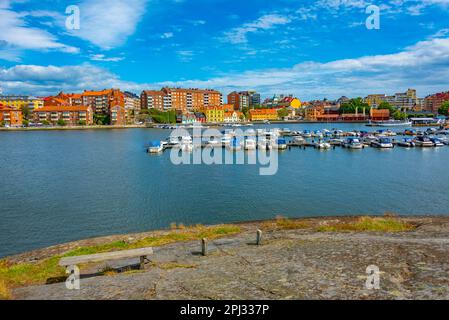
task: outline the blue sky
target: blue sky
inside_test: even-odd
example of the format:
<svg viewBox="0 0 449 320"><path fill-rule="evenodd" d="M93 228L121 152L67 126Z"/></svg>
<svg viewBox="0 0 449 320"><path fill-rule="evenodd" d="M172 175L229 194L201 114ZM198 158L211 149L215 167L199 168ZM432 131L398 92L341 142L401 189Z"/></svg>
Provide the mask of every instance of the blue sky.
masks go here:
<svg viewBox="0 0 449 320"><path fill-rule="evenodd" d="M138 93L144 89L158 89L164 85L221 89L225 94L233 90L257 89L266 97L278 93L291 93L305 100L320 98L337 98L342 95L363 96L369 93L392 93L404 91L409 87L416 88L420 96L449 89L449 0L399 0L377 1L353 0L244 0L110 0L54 1L0 0L0 86L4 93L44 95L55 94L61 90L70 92L111 87L118 87ZM65 7L76 4L80 9L81 30L67 30ZM367 17L366 8L373 3L380 8L380 30L368 30L365 24Z"/></svg>

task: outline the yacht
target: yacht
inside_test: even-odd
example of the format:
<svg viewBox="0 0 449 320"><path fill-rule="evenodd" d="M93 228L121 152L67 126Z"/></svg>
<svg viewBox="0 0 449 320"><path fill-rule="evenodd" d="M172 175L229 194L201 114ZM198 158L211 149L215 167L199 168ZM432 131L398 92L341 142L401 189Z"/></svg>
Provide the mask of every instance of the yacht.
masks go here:
<svg viewBox="0 0 449 320"><path fill-rule="evenodd" d="M256 140L251 138L249 138L245 140L244 147L245 150L255 150L257 145L256 142Z"/></svg>
<svg viewBox="0 0 449 320"><path fill-rule="evenodd" d="M157 153L161 153L163 150L163 144L162 146L161 141L152 141L149 143L148 152L149 153L155 154Z"/></svg>
<svg viewBox="0 0 449 320"><path fill-rule="evenodd" d="M413 139L409 138L405 138L403 139L397 143L398 146L410 148L413 147L415 147L415 141L414 143Z"/></svg>
<svg viewBox="0 0 449 320"><path fill-rule="evenodd" d="M350 137L352 138L347 138L343 144L343 147L351 149L363 149L364 147L364 145L360 142L361 141L357 138Z"/></svg>
<svg viewBox="0 0 449 320"><path fill-rule="evenodd" d="M418 147L434 147L434 144L428 137L424 136L418 136L415 141L415 145Z"/></svg>
<svg viewBox="0 0 449 320"><path fill-rule="evenodd" d="M330 149L332 147L331 144L323 140L319 140L318 142L314 143L314 148L321 149Z"/></svg>
<svg viewBox="0 0 449 320"><path fill-rule="evenodd" d="M445 145L439 138L432 137L431 139L430 137L430 141L434 144L435 147L441 147Z"/></svg>
<svg viewBox="0 0 449 320"><path fill-rule="evenodd" d="M391 140L392 139L386 138L380 138L376 141L373 141L371 144L372 147L379 148L384 148L382 149L389 148L393 148L394 146Z"/></svg>

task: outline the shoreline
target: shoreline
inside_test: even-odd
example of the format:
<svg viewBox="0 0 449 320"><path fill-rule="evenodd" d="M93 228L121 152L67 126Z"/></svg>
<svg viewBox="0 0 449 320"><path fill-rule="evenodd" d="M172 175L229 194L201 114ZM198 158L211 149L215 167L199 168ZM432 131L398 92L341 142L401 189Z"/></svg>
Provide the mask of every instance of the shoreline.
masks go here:
<svg viewBox="0 0 449 320"><path fill-rule="evenodd" d="M11 266L14 270L3 269L3 282L10 294L7 299L30 300L130 300L196 300L265 299L269 300L288 299L323 299L327 300L342 299L392 299L449 299L447 277L449 265L447 254L449 223L449 216L397 216L385 215L372 218L364 216L317 217L294 219L281 218L208 227L199 225L191 227L172 226L170 230L163 230L82 240L10 257L2 266ZM90 249L113 251L126 250L122 245L135 243L154 248L154 253L143 269L137 270L139 259L124 259L83 265L81 269L81 290L67 290L65 269L57 266L57 262L65 252L70 256L94 253ZM379 290L366 289L367 267L374 265L380 269L381 283ZM207 255L201 255L200 241L203 237L208 239L209 249ZM256 230L262 230L262 244L256 245ZM122 241L120 246L111 248L111 241Z"/></svg>
<svg viewBox="0 0 449 320"><path fill-rule="evenodd" d="M47 258L52 255L61 254L67 251L80 247L105 244L110 242L121 241L133 241L151 236L159 236L164 235L173 231L169 225L164 229L158 229L120 234L114 234L102 236L97 236L65 242L49 246L26 251L8 256L0 257L0 260L6 260L14 262L38 261ZM331 216L315 216L296 218L285 218L295 222L308 222L314 225L319 225L329 223L333 223L337 221L352 221L358 218L362 217L381 218L385 215L355 215ZM224 223L220 224L200 225L207 228L223 226L238 226L245 229L262 224L276 221L276 219L268 219L264 220L259 220L247 221ZM421 221L435 220L440 221L449 220L449 216L443 215L394 215L394 217L403 221ZM187 229L192 226L186 226Z"/></svg>

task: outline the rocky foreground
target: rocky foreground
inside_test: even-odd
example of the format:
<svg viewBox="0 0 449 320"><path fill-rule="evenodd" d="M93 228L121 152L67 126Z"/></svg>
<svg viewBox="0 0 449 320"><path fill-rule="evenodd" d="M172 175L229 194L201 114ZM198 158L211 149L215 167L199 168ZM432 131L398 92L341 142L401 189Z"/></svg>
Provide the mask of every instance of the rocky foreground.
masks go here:
<svg viewBox="0 0 449 320"><path fill-rule="evenodd" d="M417 226L413 231L393 233L375 232L318 232L314 229L265 228L263 234L263 245L255 246L256 230L263 227L263 222L241 224L242 233L211 241L209 247L209 254L205 256L200 255L200 243L196 241L175 243L155 248L155 253L143 271L124 269L122 268L139 261L117 261L81 268L82 276L80 290L67 290L64 283L17 288L13 292L14 299L449 299L449 217L432 218L407 218ZM380 268L380 289L368 290L365 285L367 278L366 268L374 264ZM316 224L326 224L330 219L309 219ZM109 267L109 272L97 274ZM49 250L62 250L60 246Z"/></svg>

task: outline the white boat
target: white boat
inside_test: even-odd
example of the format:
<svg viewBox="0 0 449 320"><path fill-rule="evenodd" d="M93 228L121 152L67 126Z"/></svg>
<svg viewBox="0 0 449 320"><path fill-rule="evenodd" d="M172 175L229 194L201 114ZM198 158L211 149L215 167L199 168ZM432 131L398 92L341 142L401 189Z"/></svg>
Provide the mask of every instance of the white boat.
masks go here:
<svg viewBox="0 0 449 320"><path fill-rule="evenodd" d="M257 145L255 140L251 138L247 139L246 138L244 145L244 149L247 150L255 150Z"/></svg>
<svg viewBox="0 0 449 320"><path fill-rule="evenodd" d="M149 153L154 154L161 153L163 150L163 146L161 142L162 141L151 141L149 144L148 151Z"/></svg>
<svg viewBox="0 0 449 320"><path fill-rule="evenodd" d="M398 142L397 141L397 145L401 147L410 148L415 147L415 142L410 138L405 138Z"/></svg>
<svg viewBox="0 0 449 320"><path fill-rule="evenodd" d="M415 141L415 145L418 147L434 147L434 144L428 137L424 136L418 136Z"/></svg>
<svg viewBox="0 0 449 320"><path fill-rule="evenodd" d="M226 146L230 145L231 141L231 137L232 138L230 134L224 134L222 138L221 137L221 141L222 145Z"/></svg>
<svg viewBox="0 0 449 320"><path fill-rule="evenodd" d="M266 150L267 148L267 140L264 138L259 138L257 144L257 148L262 150Z"/></svg>
<svg viewBox="0 0 449 320"><path fill-rule="evenodd" d="M286 140L282 138L279 138L271 142L269 146L270 149L279 150L283 150L287 149L287 144Z"/></svg>
<svg viewBox="0 0 449 320"><path fill-rule="evenodd" d="M183 151L191 152L194 149L192 137L190 136L183 136L181 142L181 147Z"/></svg>
<svg viewBox="0 0 449 320"><path fill-rule="evenodd" d="M292 144L298 145L302 145L306 144L306 140L301 136L295 136L292 141L294 143Z"/></svg>
<svg viewBox="0 0 449 320"><path fill-rule="evenodd" d="M371 144L372 147L379 148L393 148L394 146L390 139L388 138L380 138L376 141L373 141Z"/></svg>
<svg viewBox="0 0 449 320"><path fill-rule="evenodd" d="M330 149L332 147L330 143L329 143L325 141L321 140L319 141L314 144L314 148L321 149Z"/></svg>
<svg viewBox="0 0 449 320"><path fill-rule="evenodd" d="M390 127L403 126L411 126L413 122L409 121L393 120L389 120L387 121L373 121L366 125L369 126Z"/></svg>
<svg viewBox="0 0 449 320"><path fill-rule="evenodd" d="M430 139L432 143L433 143L435 147L441 147L445 145L440 139L435 137L431 137Z"/></svg>
<svg viewBox="0 0 449 320"><path fill-rule="evenodd" d="M314 131L311 135L313 136L311 137L323 138L323 133L319 130Z"/></svg>
<svg viewBox="0 0 449 320"><path fill-rule="evenodd" d="M329 139L329 144L339 146L343 145L344 141L344 139L338 138L333 138Z"/></svg>
<svg viewBox="0 0 449 320"><path fill-rule="evenodd" d="M312 136L310 131L308 130L304 130L302 134L303 137L306 138L310 138Z"/></svg>
<svg viewBox="0 0 449 320"><path fill-rule="evenodd" d="M354 138L352 137L347 139L346 139L343 145L343 147L351 149L363 149L364 147L364 146L360 141L358 138Z"/></svg>
<svg viewBox="0 0 449 320"><path fill-rule="evenodd" d="M242 142L238 139L235 137L234 136L231 140L231 141L230 145L227 146L227 148L231 149L229 150L238 151L242 150Z"/></svg>

